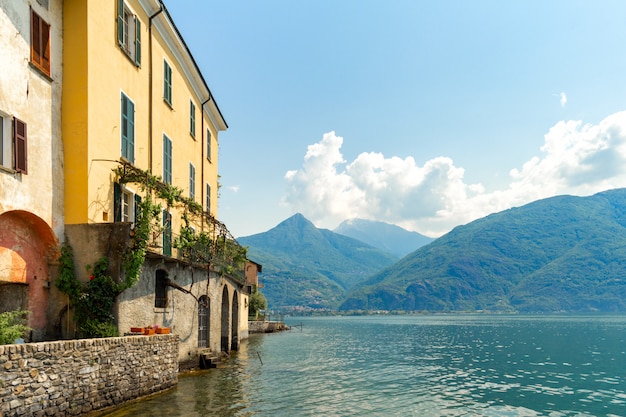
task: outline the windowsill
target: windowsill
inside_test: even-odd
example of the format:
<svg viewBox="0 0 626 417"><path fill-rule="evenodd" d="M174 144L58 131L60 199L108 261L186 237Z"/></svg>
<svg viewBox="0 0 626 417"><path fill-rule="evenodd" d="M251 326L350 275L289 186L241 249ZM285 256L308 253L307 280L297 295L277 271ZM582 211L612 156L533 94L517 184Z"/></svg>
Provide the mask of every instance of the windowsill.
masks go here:
<svg viewBox="0 0 626 417"><path fill-rule="evenodd" d="M43 77L47 80L47 81L52 82L54 81L50 75L46 71L36 64L31 61L29 61L29 66L34 69Z"/></svg>
<svg viewBox="0 0 626 417"><path fill-rule="evenodd" d="M164 98L163 97L163 102L171 109L169 110L173 110L173 107L171 103L166 100L168 99Z"/></svg>
<svg viewBox="0 0 626 417"><path fill-rule="evenodd" d="M15 175L19 174L19 172L13 169L0 165L0 172L3 172L9 174Z"/></svg>
<svg viewBox="0 0 626 417"><path fill-rule="evenodd" d="M134 58L124 47L124 46L118 43L119 48L126 57L131 63L134 66L138 69L142 68L141 67L141 65L136 62Z"/></svg>
<svg viewBox="0 0 626 417"><path fill-rule="evenodd" d="M129 160L123 156L120 156L120 160L121 162L129 164L134 166L134 162Z"/></svg>
<svg viewBox="0 0 626 417"><path fill-rule="evenodd" d="M154 313L166 313L171 311L172 310L166 307L164 308L154 307L153 310Z"/></svg>

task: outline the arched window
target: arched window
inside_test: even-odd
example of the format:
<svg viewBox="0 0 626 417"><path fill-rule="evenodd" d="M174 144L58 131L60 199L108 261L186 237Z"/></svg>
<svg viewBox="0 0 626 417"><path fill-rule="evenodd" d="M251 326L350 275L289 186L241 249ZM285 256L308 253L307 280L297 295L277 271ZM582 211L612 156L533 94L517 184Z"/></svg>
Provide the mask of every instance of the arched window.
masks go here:
<svg viewBox="0 0 626 417"><path fill-rule="evenodd" d="M166 308L168 300L168 294L167 289L168 275L166 271L162 270L157 270L155 280L155 308Z"/></svg>

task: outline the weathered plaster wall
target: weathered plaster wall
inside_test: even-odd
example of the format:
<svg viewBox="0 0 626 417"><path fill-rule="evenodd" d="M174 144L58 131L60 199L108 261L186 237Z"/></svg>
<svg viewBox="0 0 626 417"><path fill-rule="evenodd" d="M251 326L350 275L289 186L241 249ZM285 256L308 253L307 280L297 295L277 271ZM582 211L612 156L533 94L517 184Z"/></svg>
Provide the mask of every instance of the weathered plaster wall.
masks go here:
<svg viewBox="0 0 626 417"><path fill-rule="evenodd" d="M26 210L41 218L47 223L57 236L62 236L64 220L63 215L63 154L61 129L62 41L62 0L49 0L46 8L38 2L31 2L24 0L0 0L0 67L2 71L0 78L0 112L11 121L15 116L27 124L27 136L28 174L15 173L11 167L0 168L0 213L16 210ZM51 77L49 78L30 65L30 7L50 24Z"/></svg>
<svg viewBox="0 0 626 417"><path fill-rule="evenodd" d="M179 362L196 361L198 352L198 301L203 295L210 299L209 310L209 340L208 347L215 352L221 352L222 312L222 297L225 286L229 295L227 306L228 327L226 331L229 336L229 347L232 337L232 298L234 294L239 300L239 309L234 311L240 318L244 313L242 307L244 294L231 282L213 272L208 280L206 269L190 267L172 260L148 259L144 264L140 280L134 287L125 291L118 297L117 310L118 326L121 332L129 332L131 327L143 327L155 324L162 327L168 327L180 338ZM155 290L156 274L158 270L164 270L172 282L190 292L190 294L171 287L167 287L167 308L155 308ZM236 335L240 341L248 336L246 311L246 320L239 319Z"/></svg>
<svg viewBox="0 0 626 417"><path fill-rule="evenodd" d="M46 336L46 308L48 301L48 284L52 278L48 264L54 263L58 243L63 237L64 222L63 205L63 154L61 129L62 33L62 0L31 2L24 0L0 0L0 66L2 74L0 78L0 115L3 119L3 163L0 167L0 294L0 298L9 297L16 293L20 285L28 285L28 302L19 306L30 311L29 324L33 329L32 340L44 340ZM30 63L30 8L50 25L50 76L45 75ZM15 117L26 124L27 140L26 144L27 174L14 171L13 160L12 125ZM9 305L0 306L0 311L7 310Z"/></svg>
<svg viewBox="0 0 626 417"><path fill-rule="evenodd" d="M6 417L55 415L53 416L81 415L88 412L120 404L124 402L169 388L177 384L178 372L177 354L178 350L177 336L161 335L63 341L0 346L0 415Z"/></svg>

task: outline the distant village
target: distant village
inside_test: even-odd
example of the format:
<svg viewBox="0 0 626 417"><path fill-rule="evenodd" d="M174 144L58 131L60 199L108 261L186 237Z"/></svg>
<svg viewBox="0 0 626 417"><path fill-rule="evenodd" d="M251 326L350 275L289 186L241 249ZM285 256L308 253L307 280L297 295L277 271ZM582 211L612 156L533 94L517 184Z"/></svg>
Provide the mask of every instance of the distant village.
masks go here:
<svg viewBox="0 0 626 417"><path fill-rule="evenodd" d="M193 56L161 0L70 1L54 0L0 0L0 67L0 313L17 312L25 318L24 346L37 342L159 334L175 345L175 367L196 366L210 356L237 350L241 340L247 338L251 299L257 293L260 265L252 261L218 217L218 135L229 127ZM6 417L19 408L5 406L6 395L21 396L6 388L0 375L0 402ZM7 375L14 370L6 361L3 369ZM0 349L0 358L10 351Z"/></svg>

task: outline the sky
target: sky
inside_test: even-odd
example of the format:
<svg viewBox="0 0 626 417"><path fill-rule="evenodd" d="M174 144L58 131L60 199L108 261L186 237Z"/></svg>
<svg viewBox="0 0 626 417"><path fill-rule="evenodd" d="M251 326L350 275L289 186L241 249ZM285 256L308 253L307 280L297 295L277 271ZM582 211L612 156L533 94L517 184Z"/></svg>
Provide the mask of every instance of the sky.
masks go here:
<svg viewBox="0 0 626 417"><path fill-rule="evenodd" d="M239 0L219 1L165 0L166 6L191 51L230 128L219 135L220 192L218 217L236 238L267 231L297 212L321 228L333 229L346 219L361 218L391 223L436 238L458 226L493 213L551 196L566 194L585 196L613 188L626 187L626 1L531 0L429 1L407 0Z"/></svg>

